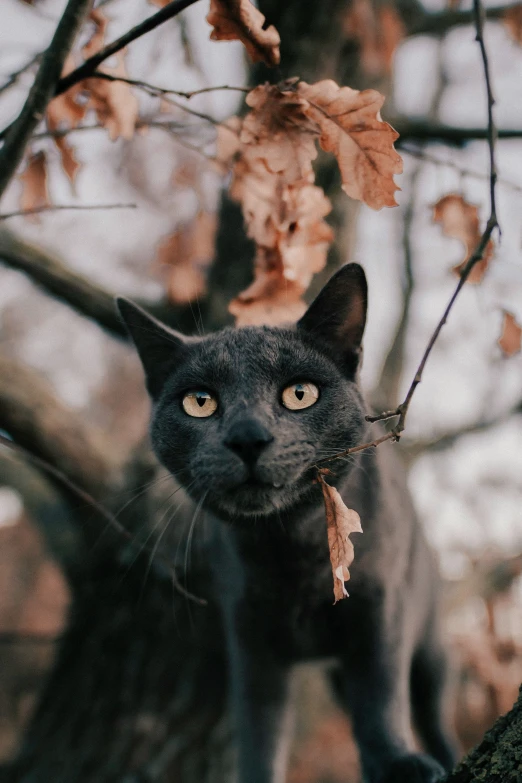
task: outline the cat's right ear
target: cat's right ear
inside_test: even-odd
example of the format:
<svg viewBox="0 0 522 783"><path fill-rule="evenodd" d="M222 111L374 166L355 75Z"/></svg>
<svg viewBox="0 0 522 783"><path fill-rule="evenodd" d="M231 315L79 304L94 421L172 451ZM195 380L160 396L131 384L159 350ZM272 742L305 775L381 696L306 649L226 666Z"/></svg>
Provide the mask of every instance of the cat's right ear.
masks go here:
<svg viewBox="0 0 522 783"><path fill-rule="evenodd" d="M354 376L359 365L362 351L361 344L366 321L367 307L367 283L364 271L360 265L353 263L341 267L326 284L297 324L297 328L307 332L329 347L342 365L347 375Z"/></svg>
<svg viewBox="0 0 522 783"><path fill-rule="evenodd" d="M147 389L153 399L158 397L169 374L186 349L186 339L179 333L172 330L129 300L118 296L116 302L120 315L135 345L139 355L145 372Z"/></svg>

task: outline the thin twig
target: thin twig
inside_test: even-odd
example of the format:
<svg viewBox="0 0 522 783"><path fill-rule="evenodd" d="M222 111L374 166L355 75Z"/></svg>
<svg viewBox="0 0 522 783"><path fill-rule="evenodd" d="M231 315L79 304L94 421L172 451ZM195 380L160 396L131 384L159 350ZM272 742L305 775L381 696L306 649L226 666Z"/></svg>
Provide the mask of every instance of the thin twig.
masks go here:
<svg viewBox="0 0 522 783"><path fill-rule="evenodd" d="M43 206L1 214L0 215L0 221L19 216L27 216L47 212L68 210L71 211L83 211L121 209L133 209L137 208L137 204L133 203L122 204L114 204L84 205L53 205Z"/></svg>
<svg viewBox="0 0 522 783"><path fill-rule="evenodd" d="M24 105L18 117L11 125L5 137L5 142L0 151L0 199L23 157L26 145L34 130L43 117L48 104L52 98L66 58L69 53L79 29L90 6L90 0L69 0L48 48L44 54L34 82Z"/></svg>
<svg viewBox="0 0 522 783"><path fill-rule="evenodd" d="M405 146L401 146L401 152L421 161L445 168L449 168L455 171L459 174L464 177L472 178L489 181L490 177L489 173L479 172L462 166L448 159L444 159L426 152L423 148L413 148ZM509 180L497 177L497 183L516 191L522 192L522 185L519 185Z"/></svg>
<svg viewBox="0 0 522 783"><path fill-rule="evenodd" d="M190 99L201 94L218 91L234 91L246 93L250 92L250 88L225 85L217 86L211 86L199 89L189 92L185 92L169 88L159 87L142 80L138 80L117 76L99 71L94 71L90 78L97 78L109 81L122 82L134 87L142 89L155 96L175 95L182 98Z"/></svg>
<svg viewBox="0 0 522 783"><path fill-rule="evenodd" d="M41 59L42 53L38 52L31 60L19 69L11 74L3 85L0 86L0 94L7 90L17 82L20 77L25 73L37 62Z"/></svg>
<svg viewBox="0 0 522 783"><path fill-rule="evenodd" d="M72 481L67 475L45 460L39 457L20 445L0 434L0 444L21 455L56 480L70 492L96 511L99 516L119 535L128 542L135 544L133 535L124 527L114 515L87 492ZM194 595L185 589L179 581L172 565L167 559L157 553L154 548L149 548L145 542L141 548L152 554L156 560L166 567L171 576L174 587L185 597L200 605L207 605L206 600Z"/></svg>
<svg viewBox="0 0 522 783"><path fill-rule="evenodd" d="M449 144L462 145L472 140L488 139L488 128L470 127L458 127L430 122L415 122L402 117L388 119L400 135L395 145L400 149L404 142L412 139L445 142ZM505 139L522 138L522 128L504 128L498 130L498 138Z"/></svg>
<svg viewBox="0 0 522 783"><path fill-rule="evenodd" d="M488 124L487 134L490 169L489 175L490 215L483 233L477 246L463 269L460 279L428 343L409 389L403 402L394 410L389 410L377 415L365 417L370 423L399 417L395 427L385 435L373 441L351 448L331 457L319 461L319 463L326 463L353 453L377 446L387 440L398 441L405 428L407 415L415 390L421 382L424 369L434 346L459 294L475 265L482 259L494 231L499 228L496 212L496 185L497 179L495 153L497 134L493 113L494 100L491 83L488 58L483 36L483 22L484 14L481 0L473 0L476 35L476 39L479 44L482 58L487 92Z"/></svg>

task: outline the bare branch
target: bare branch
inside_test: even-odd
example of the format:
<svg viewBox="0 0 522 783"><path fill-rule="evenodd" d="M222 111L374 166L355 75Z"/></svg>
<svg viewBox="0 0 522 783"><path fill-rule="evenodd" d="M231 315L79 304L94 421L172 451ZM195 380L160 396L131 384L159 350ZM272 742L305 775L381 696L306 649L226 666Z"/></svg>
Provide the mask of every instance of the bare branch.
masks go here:
<svg viewBox="0 0 522 783"><path fill-rule="evenodd" d="M458 296L475 265L482 259L494 230L499 228L496 212L496 183L497 179L495 155L497 132L493 114L494 99L492 91L488 59L483 36L483 9L480 0L473 0L474 15L476 31L476 38L481 50L487 94L488 122L487 134L490 164L490 215L483 233L476 248L465 265L458 284L428 343L409 389L403 402L394 410L365 418L370 422L376 422L398 417L398 421L392 430L377 440L343 451L336 455L319 461L320 465L359 451L379 445L386 440L399 440L405 428L407 414L416 389L421 382L424 369L434 346L442 329L445 324Z"/></svg>
<svg viewBox="0 0 522 783"><path fill-rule="evenodd" d="M70 306L79 313L91 319L113 336L128 341L128 334L117 313L114 303L114 293L108 291L96 283L69 268L59 259L49 253L18 238L15 234L4 228L0 233L0 263L27 274L29 278L46 292L54 296ZM195 328L194 314L190 304L184 305L175 305L165 300L154 302L138 300L141 305L158 318L190 334Z"/></svg>
<svg viewBox="0 0 522 783"><path fill-rule="evenodd" d="M113 295L100 286L68 268L56 258L32 245L19 239L10 232L3 229L0 233L0 261L15 269L24 272L37 284L45 290L70 305L80 313L92 319L116 336L127 339L127 333L116 312Z"/></svg>
<svg viewBox="0 0 522 783"><path fill-rule="evenodd" d="M408 35L428 34L440 36L457 26L473 24L475 20L474 11L471 9L467 10L446 10L435 13L426 13L415 19L409 26L407 17L404 18L407 28ZM501 20L508 9L515 7L516 3L511 3L501 6L493 7L486 9L486 16L488 20Z"/></svg>
<svg viewBox="0 0 522 783"><path fill-rule="evenodd" d="M59 402L48 383L36 372L0 355L0 427L12 436L20 446L26 448L37 457L49 463L58 471L64 472L76 483L95 498L101 498L109 487L119 486L120 461L102 432L82 421L78 414Z"/></svg>
<svg viewBox="0 0 522 783"><path fill-rule="evenodd" d="M5 137L5 142L0 152L0 199L22 159L28 141L44 114L48 104L52 98L66 59L77 33L90 6L90 0L69 0L55 32L50 45L44 54L36 77L20 115L11 125Z"/></svg>
<svg viewBox="0 0 522 783"><path fill-rule="evenodd" d="M79 67L58 81L54 94L60 95L72 86L86 78L92 76L100 64L135 40L172 18L197 1L195 0L173 0L173 1L144 21L136 26L88 59Z"/></svg>
<svg viewBox="0 0 522 783"><path fill-rule="evenodd" d="M453 161L448 159L444 159L426 152L424 148L413 148L405 146L401 146L402 153L427 163L446 168L450 168L465 177L485 180L489 180L490 176L486 173L473 170L460 165ZM497 183L515 191L522 192L522 186L503 178L497 178Z"/></svg>
<svg viewBox="0 0 522 783"><path fill-rule="evenodd" d="M97 78L113 82L122 82L143 90L154 97L173 95L187 99L203 94L216 91L236 91L246 93L250 92L250 88L224 85L220 86L212 86L195 90L190 92L185 92L173 89L160 87L151 84L142 80L138 80L117 76L99 71L95 71L90 78Z"/></svg>
<svg viewBox="0 0 522 783"><path fill-rule="evenodd" d="M400 117L396 118L387 118L400 135L395 145L400 148L405 141L412 140L440 141L460 145L472 140L488 139L489 128L463 127L457 127L427 122L415 122ZM522 129L499 129L496 136L500 139L522 138Z"/></svg>
<svg viewBox="0 0 522 783"><path fill-rule="evenodd" d="M35 215L45 212L64 211L62 210L75 211L110 210L113 209L134 209L138 207L135 203L122 204L79 205L50 205L32 208L31 209L15 211L10 213L0 213L0 221L14 217Z"/></svg>

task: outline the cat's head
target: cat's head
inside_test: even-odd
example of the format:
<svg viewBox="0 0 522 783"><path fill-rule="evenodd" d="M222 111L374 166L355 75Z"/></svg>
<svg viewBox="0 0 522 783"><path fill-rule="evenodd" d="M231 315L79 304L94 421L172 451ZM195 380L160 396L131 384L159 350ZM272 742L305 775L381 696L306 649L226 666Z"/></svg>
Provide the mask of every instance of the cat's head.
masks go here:
<svg viewBox="0 0 522 783"><path fill-rule="evenodd" d="M120 298L117 306L141 357L153 406L151 429L152 444L159 459L182 483L190 495L220 515L235 518L272 515L297 505L309 492L316 473L314 466L319 459L358 444L364 427L364 409L356 381L367 308L367 285L362 267L350 263L333 276L297 324L283 328L263 327L228 328L203 338L185 337L161 324L131 302Z"/></svg>

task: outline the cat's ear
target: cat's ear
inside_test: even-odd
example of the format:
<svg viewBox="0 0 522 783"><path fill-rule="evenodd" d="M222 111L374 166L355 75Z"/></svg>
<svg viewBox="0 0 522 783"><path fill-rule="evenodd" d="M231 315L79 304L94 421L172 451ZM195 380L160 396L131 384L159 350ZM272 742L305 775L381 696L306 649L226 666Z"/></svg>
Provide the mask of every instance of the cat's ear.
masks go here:
<svg viewBox="0 0 522 783"><path fill-rule="evenodd" d="M361 344L366 321L367 305L367 283L364 271L360 265L354 263L343 266L326 284L297 324L297 329L305 331L330 347L341 362L346 372L351 375L355 373L361 357Z"/></svg>
<svg viewBox="0 0 522 783"><path fill-rule="evenodd" d="M139 355L145 372L147 388L153 400L159 395L170 372L185 351L187 342L183 335L172 330L129 300L118 296L116 302L120 315L135 345Z"/></svg>

